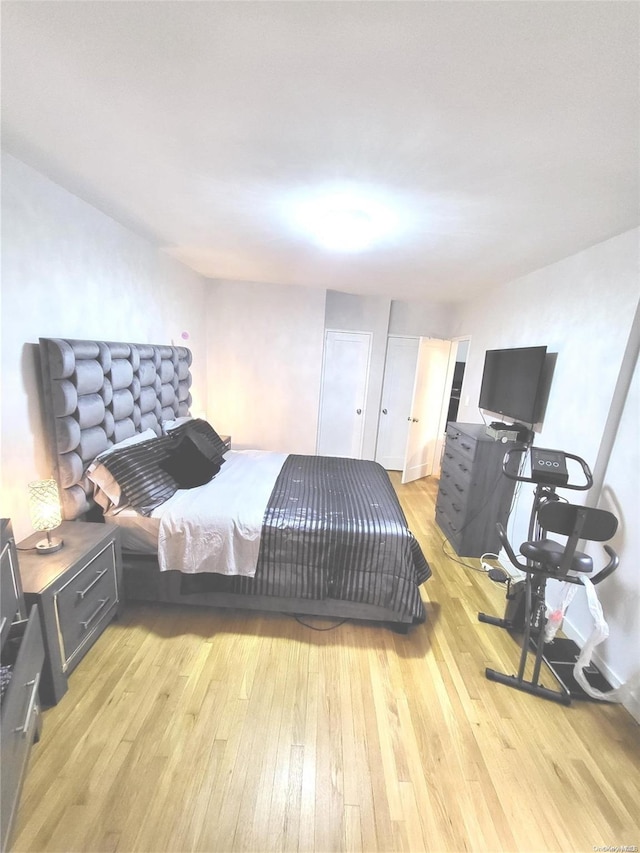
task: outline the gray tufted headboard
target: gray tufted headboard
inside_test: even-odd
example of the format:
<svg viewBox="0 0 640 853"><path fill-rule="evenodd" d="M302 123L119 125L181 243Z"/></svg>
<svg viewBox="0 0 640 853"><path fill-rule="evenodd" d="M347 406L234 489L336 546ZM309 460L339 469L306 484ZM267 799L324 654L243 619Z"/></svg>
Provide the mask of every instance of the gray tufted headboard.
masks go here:
<svg viewBox="0 0 640 853"><path fill-rule="evenodd" d="M150 428L161 436L162 422L189 414L192 354L188 348L147 344L40 338L40 357L43 381L43 400L45 423L55 475L60 487L63 515L64 519L76 519L92 507L92 485L86 477L86 469L95 456L117 442Z"/></svg>

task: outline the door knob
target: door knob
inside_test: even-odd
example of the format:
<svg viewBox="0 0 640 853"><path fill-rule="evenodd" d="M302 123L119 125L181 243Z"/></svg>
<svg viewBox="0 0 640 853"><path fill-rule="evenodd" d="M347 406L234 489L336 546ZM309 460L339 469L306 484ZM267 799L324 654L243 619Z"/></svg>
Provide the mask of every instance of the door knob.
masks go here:
<svg viewBox="0 0 640 853"><path fill-rule="evenodd" d="M386 408L383 408L382 413L382 414L386 415L388 412Z"/></svg>
<svg viewBox="0 0 640 853"><path fill-rule="evenodd" d="M356 411L359 416L362 412L361 408L358 408Z"/></svg>

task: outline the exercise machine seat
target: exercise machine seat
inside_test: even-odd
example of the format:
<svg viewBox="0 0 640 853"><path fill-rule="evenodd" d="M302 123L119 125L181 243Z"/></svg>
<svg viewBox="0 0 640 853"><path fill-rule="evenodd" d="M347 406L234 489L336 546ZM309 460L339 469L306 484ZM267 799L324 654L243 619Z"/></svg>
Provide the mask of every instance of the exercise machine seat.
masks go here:
<svg viewBox="0 0 640 853"><path fill-rule="evenodd" d="M559 570L565 556L566 546L556 541L549 539L524 542L520 548L521 554L532 562L526 570L535 573L543 572L552 575ZM568 571L590 574L593 570L593 561L591 557L583 552L574 551Z"/></svg>

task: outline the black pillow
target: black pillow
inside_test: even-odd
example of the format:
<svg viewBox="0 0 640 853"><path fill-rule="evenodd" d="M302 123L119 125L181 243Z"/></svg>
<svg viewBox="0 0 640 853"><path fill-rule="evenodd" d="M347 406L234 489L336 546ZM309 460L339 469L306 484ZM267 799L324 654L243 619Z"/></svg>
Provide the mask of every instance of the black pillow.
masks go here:
<svg viewBox="0 0 640 853"><path fill-rule="evenodd" d="M160 467L172 476L180 488L189 489L202 485L210 481L220 470L220 460L216 458L211 458L211 452L206 440L198 434L188 434L176 439L167 459L160 463Z"/></svg>
<svg viewBox="0 0 640 853"><path fill-rule="evenodd" d="M224 464L224 460L223 455L228 449L218 434L206 420L202 419L193 419L182 424L178 427L170 431L169 435L174 439L179 439L188 435L198 441L198 446L202 452L206 454L209 459L218 461L220 465Z"/></svg>

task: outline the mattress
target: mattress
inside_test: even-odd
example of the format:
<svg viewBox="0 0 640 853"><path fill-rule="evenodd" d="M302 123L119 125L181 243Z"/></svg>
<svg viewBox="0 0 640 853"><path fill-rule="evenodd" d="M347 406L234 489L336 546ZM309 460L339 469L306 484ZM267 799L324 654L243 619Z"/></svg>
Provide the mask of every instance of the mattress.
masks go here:
<svg viewBox="0 0 640 853"><path fill-rule="evenodd" d="M160 518L153 515L145 517L129 507L118 510L110 510L104 513L105 522L118 526L120 532L122 550L135 554L157 555Z"/></svg>

